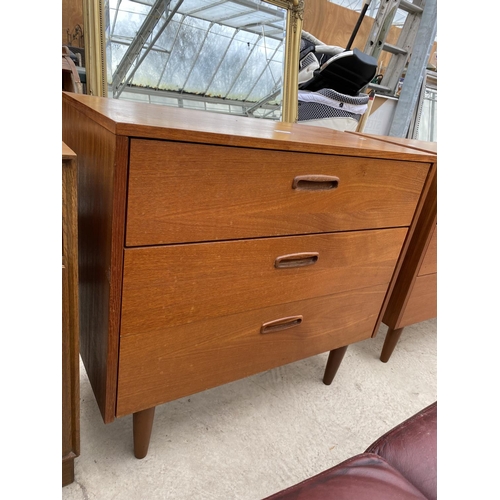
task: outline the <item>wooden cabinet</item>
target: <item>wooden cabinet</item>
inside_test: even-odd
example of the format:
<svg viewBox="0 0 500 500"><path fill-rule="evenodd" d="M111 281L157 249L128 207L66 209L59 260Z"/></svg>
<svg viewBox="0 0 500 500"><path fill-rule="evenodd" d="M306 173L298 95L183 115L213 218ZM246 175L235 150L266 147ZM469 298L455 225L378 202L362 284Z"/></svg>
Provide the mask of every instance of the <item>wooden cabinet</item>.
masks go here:
<svg viewBox="0 0 500 500"><path fill-rule="evenodd" d="M389 326L380 358L382 362L387 362L390 358L405 327L423 321L437 317L437 180L436 169L433 169L432 183L419 218L416 224L416 228L407 253L383 318L383 322Z"/></svg>
<svg viewBox="0 0 500 500"><path fill-rule="evenodd" d="M77 152L79 160L81 355L105 423L133 413L135 457L142 458L146 454L156 405L330 350L324 380L330 385L348 345L375 335L418 214L423 194L428 190L432 156L424 152L332 131L291 124L63 93L63 139Z"/></svg>
<svg viewBox="0 0 500 500"><path fill-rule="evenodd" d="M383 321L389 328L386 335L380 358L384 363L389 360L398 342L405 327L423 321L437 317L437 144L410 139L378 136L366 136L391 143L401 145L430 153L435 155L430 176L430 186L423 200L422 209L415 224L415 230L410 241L407 252L383 317Z"/></svg>
<svg viewBox="0 0 500 500"><path fill-rule="evenodd" d="M62 146L62 486L69 484L74 481L74 459L80 455L80 439L79 342L78 280L78 243L77 220L77 156L63 141Z"/></svg>

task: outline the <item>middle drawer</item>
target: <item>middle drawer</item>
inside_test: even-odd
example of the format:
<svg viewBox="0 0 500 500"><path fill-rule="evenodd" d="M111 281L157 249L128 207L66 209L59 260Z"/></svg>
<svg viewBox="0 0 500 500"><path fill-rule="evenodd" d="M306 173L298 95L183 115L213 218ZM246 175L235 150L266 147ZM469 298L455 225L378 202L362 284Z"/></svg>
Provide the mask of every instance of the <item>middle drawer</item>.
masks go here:
<svg viewBox="0 0 500 500"><path fill-rule="evenodd" d="M234 241L125 249L122 306L121 336L160 331L164 328L271 306L387 283L391 280L408 228L389 229Z"/></svg>

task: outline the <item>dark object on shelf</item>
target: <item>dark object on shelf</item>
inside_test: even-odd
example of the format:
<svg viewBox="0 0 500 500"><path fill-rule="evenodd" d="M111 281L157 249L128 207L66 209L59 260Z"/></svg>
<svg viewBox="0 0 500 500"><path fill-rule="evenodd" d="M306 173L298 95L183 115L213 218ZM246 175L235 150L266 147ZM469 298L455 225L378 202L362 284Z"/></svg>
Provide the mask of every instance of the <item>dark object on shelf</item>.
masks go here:
<svg viewBox="0 0 500 500"><path fill-rule="evenodd" d="M362 89L368 85L375 76L377 71L377 62L375 58L362 52L355 47L353 50L345 51L332 57L315 72L312 79L301 86L302 90L317 91L324 88L334 89L337 92L353 96L358 96Z"/></svg>
<svg viewBox="0 0 500 500"><path fill-rule="evenodd" d="M71 56L75 62L75 65L81 67L85 67L85 49L80 47L76 47L71 45L67 45L67 46L71 53Z"/></svg>

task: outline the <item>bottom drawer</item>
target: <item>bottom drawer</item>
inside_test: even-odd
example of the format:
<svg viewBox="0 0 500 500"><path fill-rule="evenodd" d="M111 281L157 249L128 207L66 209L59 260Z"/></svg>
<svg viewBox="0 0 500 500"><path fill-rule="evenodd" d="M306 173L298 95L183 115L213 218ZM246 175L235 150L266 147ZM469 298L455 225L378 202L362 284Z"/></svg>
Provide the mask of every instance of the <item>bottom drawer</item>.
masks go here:
<svg viewBox="0 0 500 500"><path fill-rule="evenodd" d="M437 317L437 273L417 277L401 319L397 328L403 327L433 318Z"/></svg>
<svg viewBox="0 0 500 500"><path fill-rule="evenodd" d="M322 297L284 304L168 328L152 333L139 334L122 337L120 343L117 409L117 417L132 413L295 361L353 343L371 337L387 288L386 284ZM261 333L262 326L267 324L267 333Z"/></svg>

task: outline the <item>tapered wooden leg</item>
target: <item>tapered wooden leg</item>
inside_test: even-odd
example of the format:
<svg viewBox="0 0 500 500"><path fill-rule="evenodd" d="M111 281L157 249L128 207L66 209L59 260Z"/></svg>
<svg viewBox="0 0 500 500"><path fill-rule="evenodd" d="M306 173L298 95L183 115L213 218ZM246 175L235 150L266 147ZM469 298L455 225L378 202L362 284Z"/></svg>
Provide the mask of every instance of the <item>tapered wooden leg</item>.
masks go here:
<svg viewBox="0 0 500 500"><path fill-rule="evenodd" d="M327 363L325 370L323 381L325 385L330 385L334 378L345 354L348 346L344 346L331 351L330 351Z"/></svg>
<svg viewBox="0 0 500 500"><path fill-rule="evenodd" d="M145 457L148 451L152 428L154 419L155 407L133 413L133 428L134 450L134 454L136 458L141 459Z"/></svg>
<svg viewBox="0 0 500 500"><path fill-rule="evenodd" d="M395 329L389 328L385 339L380 358L381 361L385 363L388 361L392 354L396 345L398 342L402 332L404 328Z"/></svg>

